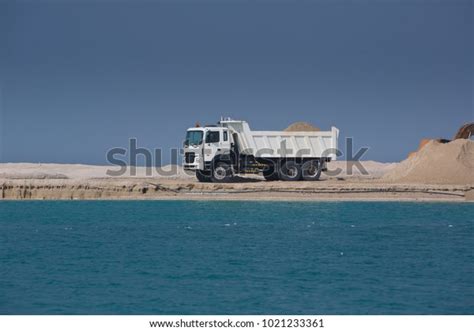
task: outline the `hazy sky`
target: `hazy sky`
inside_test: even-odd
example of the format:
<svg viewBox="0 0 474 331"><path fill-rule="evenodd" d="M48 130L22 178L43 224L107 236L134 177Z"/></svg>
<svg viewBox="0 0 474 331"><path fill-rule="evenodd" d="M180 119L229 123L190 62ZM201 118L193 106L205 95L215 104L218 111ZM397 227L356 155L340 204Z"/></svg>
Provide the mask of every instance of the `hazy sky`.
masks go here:
<svg viewBox="0 0 474 331"><path fill-rule="evenodd" d="M0 0L0 162L51 162L105 164L105 152L112 147L127 146L129 137L137 137L139 146L167 149L182 144L186 129L196 122L215 123L221 115L247 120L254 129L279 130L296 121L308 121L326 130L333 124L341 130L341 148L344 136L354 137L356 146L370 146L366 159L398 161L414 150L422 137L451 138L462 123L474 120L473 99L473 33L473 1L269 1L10 1Z"/></svg>

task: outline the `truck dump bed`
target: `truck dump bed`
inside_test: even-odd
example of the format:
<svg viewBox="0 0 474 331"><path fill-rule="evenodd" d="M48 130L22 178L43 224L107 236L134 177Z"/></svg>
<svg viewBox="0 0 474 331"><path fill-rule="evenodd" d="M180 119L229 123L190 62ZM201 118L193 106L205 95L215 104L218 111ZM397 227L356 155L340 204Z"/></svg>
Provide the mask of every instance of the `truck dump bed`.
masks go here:
<svg viewBox="0 0 474 331"><path fill-rule="evenodd" d="M335 160L336 156L337 142L339 130L333 126L330 131L305 131L297 132L275 131L251 131L247 122L243 121L229 120L221 121L221 125L229 128L235 138L237 137L239 152L245 154L251 154L260 157L267 158L284 157L288 158L297 157L302 157L315 158L326 157Z"/></svg>

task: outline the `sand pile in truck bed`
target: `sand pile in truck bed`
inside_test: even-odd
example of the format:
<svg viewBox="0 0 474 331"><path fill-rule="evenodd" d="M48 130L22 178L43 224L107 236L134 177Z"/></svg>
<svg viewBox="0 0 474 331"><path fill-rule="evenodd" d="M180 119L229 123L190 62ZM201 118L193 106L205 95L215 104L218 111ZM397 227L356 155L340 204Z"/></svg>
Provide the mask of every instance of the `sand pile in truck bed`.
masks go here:
<svg viewBox="0 0 474 331"><path fill-rule="evenodd" d="M305 122L295 122L289 126L283 131L287 132L291 132L310 131L320 131L320 129L316 127L315 127L309 123Z"/></svg>
<svg viewBox="0 0 474 331"><path fill-rule="evenodd" d="M433 140L429 142L420 150L410 157L400 163L385 175L383 177L384 180L412 183L439 184L474 184L474 141L463 139L458 139L447 143L443 143Z"/></svg>

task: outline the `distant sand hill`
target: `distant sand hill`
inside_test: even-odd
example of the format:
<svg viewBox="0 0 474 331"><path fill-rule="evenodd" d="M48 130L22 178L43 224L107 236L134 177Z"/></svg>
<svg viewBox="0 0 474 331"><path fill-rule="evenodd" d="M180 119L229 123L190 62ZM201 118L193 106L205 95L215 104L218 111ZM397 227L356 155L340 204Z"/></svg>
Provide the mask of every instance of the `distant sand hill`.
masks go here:
<svg viewBox="0 0 474 331"><path fill-rule="evenodd" d="M321 130L317 127L316 127L309 123L305 122L295 122L287 127L284 131L287 132L298 132L303 131L310 132L315 131L319 131Z"/></svg>

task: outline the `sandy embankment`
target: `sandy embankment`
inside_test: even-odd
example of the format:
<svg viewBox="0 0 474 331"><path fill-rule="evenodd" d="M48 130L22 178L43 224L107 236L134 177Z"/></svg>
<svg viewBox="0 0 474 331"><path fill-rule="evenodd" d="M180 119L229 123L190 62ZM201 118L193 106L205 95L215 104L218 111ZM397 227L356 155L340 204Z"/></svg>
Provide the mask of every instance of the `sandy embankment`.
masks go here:
<svg viewBox="0 0 474 331"><path fill-rule="evenodd" d="M259 176L237 177L235 182L226 184L200 183L192 176L186 174L178 167L173 175L165 176L158 174L154 169L150 175L145 168L136 168L137 176L130 176L130 169L122 176L109 176L105 171L116 169L105 166L49 164L10 163L0 164L0 199L177 199L208 200L317 200L419 200L442 201L465 201L466 197L472 196L474 183L463 183L451 184L447 183L433 184L416 183L383 178L389 173L394 171L400 165L366 161L362 163L368 174L363 174L354 166L352 174L345 162L338 161L330 164L329 170L341 169L342 171L333 177L323 176L320 182L266 182ZM165 170L171 170L168 166Z"/></svg>

